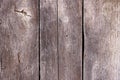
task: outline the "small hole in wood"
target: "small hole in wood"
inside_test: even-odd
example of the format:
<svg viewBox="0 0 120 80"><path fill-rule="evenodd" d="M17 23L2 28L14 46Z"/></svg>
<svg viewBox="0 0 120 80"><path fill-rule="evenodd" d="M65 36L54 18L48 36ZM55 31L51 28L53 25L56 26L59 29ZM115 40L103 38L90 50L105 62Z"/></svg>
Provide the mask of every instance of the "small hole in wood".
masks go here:
<svg viewBox="0 0 120 80"><path fill-rule="evenodd" d="M68 37L68 35L65 36Z"/></svg>

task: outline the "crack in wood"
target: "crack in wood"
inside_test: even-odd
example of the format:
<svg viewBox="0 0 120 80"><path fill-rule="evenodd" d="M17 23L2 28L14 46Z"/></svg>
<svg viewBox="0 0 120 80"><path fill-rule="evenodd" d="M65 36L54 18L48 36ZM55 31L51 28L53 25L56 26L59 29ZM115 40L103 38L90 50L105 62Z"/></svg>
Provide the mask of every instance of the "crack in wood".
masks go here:
<svg viewBox="0 0 120 80"><path fill-rule="evenodd" d="M2 70L2 55L0 60L1 66L1 72Z"/></svg>
<svg viewBox="0 0 120 80"><path fill-rule="evenodd" d="M2 20L0 18L0 24L2 24Z"/></svg>
<svg viewBox="0 0 120 80"><path fill-rule="evenodd" d="M31 17L31 15L28 15L26 11L24 11L24 9L20 11L15 9L14 11L18 13L25 14L23 15Z"/></svg>
<svg viewBox="0 0 120 80"><path fill-rule="evenodd" d="M18 53L18 63L21 63L20 58L20 53Z"/></svg>

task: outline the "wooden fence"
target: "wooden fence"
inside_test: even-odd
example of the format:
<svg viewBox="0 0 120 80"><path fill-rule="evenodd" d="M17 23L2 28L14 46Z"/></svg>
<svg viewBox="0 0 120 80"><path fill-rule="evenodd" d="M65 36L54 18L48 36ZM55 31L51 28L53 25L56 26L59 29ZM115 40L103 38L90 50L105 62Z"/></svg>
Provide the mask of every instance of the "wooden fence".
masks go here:
<svg viewBox="0 0 120 80"><path fill-rule="evenodd" d="M120 0L0 0L0 80L120 80Z"/></svg>

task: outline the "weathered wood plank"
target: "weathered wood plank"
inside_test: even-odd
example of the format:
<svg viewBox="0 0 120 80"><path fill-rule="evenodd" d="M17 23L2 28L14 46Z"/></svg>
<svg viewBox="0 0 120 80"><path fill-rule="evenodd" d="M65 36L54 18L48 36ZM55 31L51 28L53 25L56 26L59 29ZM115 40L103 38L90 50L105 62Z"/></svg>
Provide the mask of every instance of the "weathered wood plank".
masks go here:
<svg viewBox="0 0 120 80"><path fill-rule="evenodd" d="M40 0L40 31L41 29L40 33L41 32L40 36L41 34L40 39L40 47L41 45L40 49L41 47L40 52L40 68L41 80L58 80L58 62L57 55L58 57L57 52L57 0Z"/></svg>
<svg viewBox="0 0 120 80"><path fill-rule="evenodd" d="M58 35L59 41L58 49L59 53L59 80L81 80L82 76L81 77L82 73L81 74L82 70L82 17L81 19L82 15L82 0L58 0L58 31L59 37Z"/></svg>
<svg viewBox="0 0 120 80"><path fill-rule="evenodd" d="M38 0L0 0L0 59L0 80L38 80L38 75L39 71L38 64L39 64L38 59L38 26L38 9L37 4L38 6Z"/></svg>
<svg viewBox="0 0 120 80"><path fill-rule="evenodd" d="M85 61L84 76L84 80L120 80L120 48L120 33L119 35L120 31L120 1L118 0L85 0L84 6L85 6L85 26Z"/></svg>

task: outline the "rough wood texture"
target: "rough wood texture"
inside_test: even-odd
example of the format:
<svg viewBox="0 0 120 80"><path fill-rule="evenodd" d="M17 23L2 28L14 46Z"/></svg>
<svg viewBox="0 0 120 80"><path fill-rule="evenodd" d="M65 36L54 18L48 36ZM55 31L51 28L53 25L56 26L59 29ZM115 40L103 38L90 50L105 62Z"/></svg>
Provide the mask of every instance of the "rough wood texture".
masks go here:
<svg viewBox="0 0 120 80"><path fill-rule="evenodd" d="M37 6L38 4L37 0L0 0L0 80L38 80L38 59L39 55L38 57L38 26L38 10Z"/></svg>
<svg viewBox="0 0 120 80"><path fill-rule="evenodd" d="M58 57L57 50L57 0L40 0L40 33L41 31L40 44L41 47L40 52L40 68L41 80L58 80L58 62L57 55Z"/></svg>
<svg viewBox="0 0 120 80"><path fill-rule="evenodd" d="M58 0L58 32L59 36L58 34L59 42L57 43L59 43L58 47L59 55L59 80L81 80L82 76L81 77L82 73L81 75L82 67L82 17L81 19L82 15L81 16L82 9L82 5L81 1L83 0Z"/></svg>
<svg viewBox="0 0 120 80"><path fill-rule="evenodd" d="M120 48L120 14L120 1L118 0L85 0L84 6L85 6L85 26L85 59L84 76L84 80L120 80Z"/></svg>

